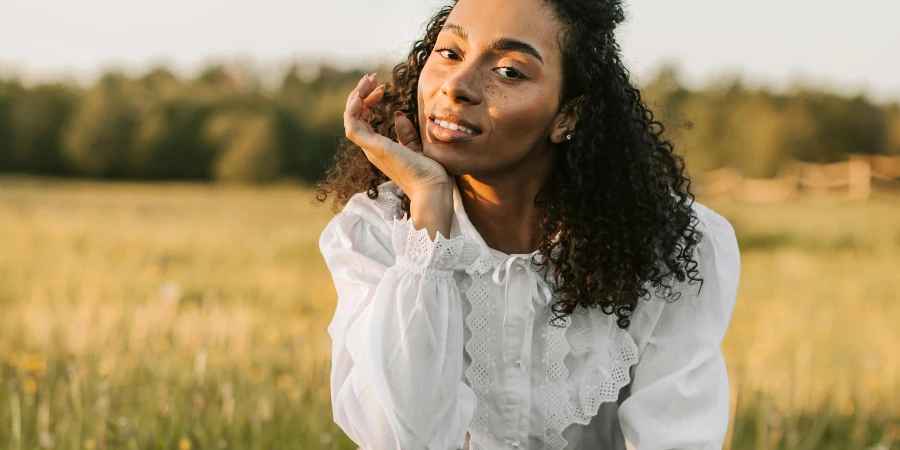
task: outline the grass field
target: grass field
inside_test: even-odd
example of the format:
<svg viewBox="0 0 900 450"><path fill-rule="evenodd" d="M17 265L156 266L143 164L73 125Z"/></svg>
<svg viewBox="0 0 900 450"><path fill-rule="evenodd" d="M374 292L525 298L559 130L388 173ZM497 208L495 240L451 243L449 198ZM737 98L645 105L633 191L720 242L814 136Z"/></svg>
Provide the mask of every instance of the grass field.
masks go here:
<svg viewBox="0 0 900 450"><path fill-rule="evenodd" d="M328 389L329 343L325 328L333 313L334 291L317 248L317 237L331 214L311 204L309 191L294 187L251 188L195 185L104 184L24 178L0 178L0 449L355 449L332 422ZM827 449L900 448L900 204L873 201L854 204L708 205L731 220L740 238L743 268L737 308L724 348L729 367L735 416L729 444L731 449Z"/></svg>

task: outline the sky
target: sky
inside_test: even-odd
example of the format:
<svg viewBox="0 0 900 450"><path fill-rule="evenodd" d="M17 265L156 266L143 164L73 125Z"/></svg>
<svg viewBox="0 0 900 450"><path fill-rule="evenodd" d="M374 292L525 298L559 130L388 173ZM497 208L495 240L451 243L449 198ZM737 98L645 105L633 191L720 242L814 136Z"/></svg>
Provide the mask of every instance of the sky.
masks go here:
<svg viewBox="0 0 900 450"><path fill-rule="evenodd" d="M445 2L436 0L219 0L0 0L0 75L18 74L31 81L65 77L89 81L105 70L115 68L136 73L162 63L188 76L209 62L250 62L260 67L284 67L293 60L325 59L341 66L369 67L376 62L399 62L420 34L429 16ZM800 82L849 94L864 93L879 101L900 100L900 0L625 0L629 20L617 32L626 64L638 82L652 79L662 62L675 62L686 84L696 87L732 74L740 74L749 84L781 90Z"/></svg>

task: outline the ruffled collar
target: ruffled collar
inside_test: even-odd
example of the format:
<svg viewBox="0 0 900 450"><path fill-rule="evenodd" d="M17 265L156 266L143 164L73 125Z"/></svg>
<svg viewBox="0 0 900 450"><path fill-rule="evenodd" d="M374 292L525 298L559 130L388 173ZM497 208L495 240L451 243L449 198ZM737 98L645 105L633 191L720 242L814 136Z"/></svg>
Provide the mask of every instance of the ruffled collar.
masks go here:
<svg viewBox="0 0 900 450"><path fill-rule="evenodd" d="M536 250L528 254L507 254L488 246L481 235L470 220L464 206L457 182L452 177L454 214L451 226L450 238L461 237L470 239L477 245L479 250L477 259L471 261L466 270L467 274L477 273L484 275L502 265L507 265L513 260L522 261L528 263L532 261L539 262L543 261L542 255ZM546 282L542 277L538 277L540 283L546 286Z"/></svg>

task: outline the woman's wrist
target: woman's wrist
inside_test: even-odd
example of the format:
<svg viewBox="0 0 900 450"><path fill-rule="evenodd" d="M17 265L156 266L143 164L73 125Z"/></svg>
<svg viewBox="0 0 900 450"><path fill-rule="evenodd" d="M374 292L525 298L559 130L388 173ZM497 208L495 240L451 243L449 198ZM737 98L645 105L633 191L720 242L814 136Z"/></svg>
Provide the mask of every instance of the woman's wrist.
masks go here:
<svg viewBox="0 0 900 450"><path fill-rule="evenodd" d="M448 184L435 186L410 194L410 217L414 229L419 230L423 228L427 229L429 235L432 240L436 240L438 231L445 237L449 237L453 213L453 207L452 186Z"/></svg>

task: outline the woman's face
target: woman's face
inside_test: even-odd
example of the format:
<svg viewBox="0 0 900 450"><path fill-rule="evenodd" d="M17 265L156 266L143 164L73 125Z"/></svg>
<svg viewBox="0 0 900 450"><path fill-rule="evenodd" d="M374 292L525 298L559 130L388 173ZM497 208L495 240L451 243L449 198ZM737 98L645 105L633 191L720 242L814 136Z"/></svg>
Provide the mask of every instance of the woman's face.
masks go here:
<svg viewBox="0 0 900 450"><path fill-rule="evenodd" d="M459 0L450 14L420 75L418 87L418 110L424 154L438 161L453 175L495 174L510 170L552 149L551 136L556 143L565 130L558 129L563 117L559 112L559 96L562 85L562 65L558 38L561 28L553 12L542 4L544 0ZM442 120L469 128L473 133L441 127Z"/></svg>

